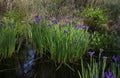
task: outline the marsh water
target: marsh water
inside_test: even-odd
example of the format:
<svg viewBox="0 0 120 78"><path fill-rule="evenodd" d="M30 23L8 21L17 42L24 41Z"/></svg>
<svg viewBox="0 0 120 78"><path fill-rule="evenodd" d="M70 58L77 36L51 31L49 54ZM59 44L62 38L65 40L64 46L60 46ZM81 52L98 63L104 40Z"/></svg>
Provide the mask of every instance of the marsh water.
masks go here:
<svg viewBox="0 0 120 78"><path fill-rule="evenodd" d="M16 59L16 57L6 59L2 61L1 60L0 69L0 78L78 78L78 76L76 72L74 72L67 67L68 66L63 65L59 68L60 69L56 71L57 67L53 61L41 59L37 59L37 58L33 49L29 49L25 54L23 50L23 54L25 55L19 55ZM23 58L20 58L21 57Z"/></svg>
<svg viewBox="0 0 120 78"><path fill-rule="evenodd" d="M18 58L20 57L15 58L15 57L3 60L1 63L0 70L1 70L0 73L0 78L32 78L32 77L34 73L34 68L35 62L34 61L35 55L33 49L29 49L29 51L25 53L23 53L24 55L19 56L21 57L22 56L25 58Z"/></svg>

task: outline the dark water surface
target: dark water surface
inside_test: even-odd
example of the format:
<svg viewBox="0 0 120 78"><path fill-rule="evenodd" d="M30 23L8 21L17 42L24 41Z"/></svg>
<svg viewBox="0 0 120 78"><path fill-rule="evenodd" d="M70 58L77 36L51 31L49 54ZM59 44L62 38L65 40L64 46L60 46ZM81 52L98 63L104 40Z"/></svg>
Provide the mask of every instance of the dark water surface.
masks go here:
<svg viewBox="0 0 120 78"><path fill-rule="evenodd" d="M4 60L3 61L0 66L0 78L79 78L77 72L74 72L67 67L68 66L62 65L59 70L56 71L56 69L59 65L57 67L53 61L47 60L43 58L44 59L40 59L36 61L34 60L38 57L35 56L35 53L33 49L28 49L30 50L26 53L25 54L25 55L19 57L25 58L23 59L19 59L19 61L19 62L16 63L15 61L18 61L16 58L12 59L8 59ZM5 70L6 69L8 70Z"/></svg>
<svg viewBox="0 0 120 78"><path fill-rule="evenodd" d="M14 62L19 60L17 60L18 58L7 59L2 61L0 64L1 64L0 67L0 78L33 78L34 72L34 68L33 68L35 64L34 60L35 56L33 49L31 49L28 51L29 52L24 55L23 56L23 57L26 56L26 59L22 60L24 59L21 60L20 58L19 63Z"/></svg>

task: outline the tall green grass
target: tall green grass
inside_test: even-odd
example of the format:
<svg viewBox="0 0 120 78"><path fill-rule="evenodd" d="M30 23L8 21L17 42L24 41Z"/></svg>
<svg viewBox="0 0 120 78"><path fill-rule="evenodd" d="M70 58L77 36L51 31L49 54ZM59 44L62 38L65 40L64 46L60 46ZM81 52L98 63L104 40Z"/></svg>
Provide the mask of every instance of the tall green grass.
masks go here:
<svg viewBox="0 0 120 78"><path fill-rule="evenodd" d="M78 29L71 24L70 24L67 26L63 27L59 26L59 22L58 24L53 24L50 26L47 25L47 22L42 23L38 24L34 24L32 27L32 35L33 41L36 46L37 51L42 55L46 51L48 51L51 55L51 59L56 61L60 63L61 62L63 63L68 62L72 62L76 61L85 54L85 53L88 49L90 39L89 38L89 32L88 34L87 29L81 29L83 28Z"/></svg>
<svg viewBox="0 0 120 78"><path fill-rule="evenodd" d="M90 63L84 63L83 58L81 58L81 70L79 71L78 69L78 72L79 78L119 78L120 76L120 72L119 74L120 68L119 63L117 63L118 60L119 62L118 57L115 57L115 59L108 57L102 56L104 57L101 56L102 52L101 51L99 55L101 55L99 57L101 58L95 58L94 55L90 57L91 59L90 58ZM112 63L109 65L108 66L108 61ZM111 60L115 60L117 58L116 62L114 62ZM98 59L100 60L97 60Z"/></svg>
<svg viewBox="0 0 120 78"><path fill-rule="evenodd" d="M14 28L10 28L8 27L0 31L0 57L2 58L6 58L12 56L12 55L15 51L16 37L16 32Z"/></svg>
<svg viewBox="0 0 120 78"><path fill-rule="evenodd" d="M31 39L31 35L30 24L29 26L27 22L23 23L20 22L20 18L22 17L17 16L17 14L14 14L15 16L12 17L8 15L12 13L7 13L6 16L4 16L2 20L3 26L0 30L0 54L1 58L5 58L13 56L12 55L12 54L20 52L18 51L24 47L20 45L28 46L30 45Z"/></svg>

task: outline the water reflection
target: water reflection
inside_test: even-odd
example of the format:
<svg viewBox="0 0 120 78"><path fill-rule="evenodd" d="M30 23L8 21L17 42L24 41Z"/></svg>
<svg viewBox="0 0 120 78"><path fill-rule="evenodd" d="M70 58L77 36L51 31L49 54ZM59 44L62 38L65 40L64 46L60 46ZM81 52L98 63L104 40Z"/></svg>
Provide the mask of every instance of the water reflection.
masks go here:
<svg viewBox="0 0 120 78"><path fill-rule="evenodd" d="M33 49L30 49L27 54L27 58L28 59L24 60L23 64L19 64L18 66L17 73L19 77L20 78L31 78L33 76L34 72L34 71L33 67L35 63L34 62L35 55Z"/></svg>

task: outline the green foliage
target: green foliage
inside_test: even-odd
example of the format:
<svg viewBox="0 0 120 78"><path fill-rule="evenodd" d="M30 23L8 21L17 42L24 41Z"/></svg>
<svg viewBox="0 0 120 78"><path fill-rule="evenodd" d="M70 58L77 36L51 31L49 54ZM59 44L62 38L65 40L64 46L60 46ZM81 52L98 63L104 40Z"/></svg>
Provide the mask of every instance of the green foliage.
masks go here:
<svg viewBox="0 0 120 78"><path fill-rule="evenodd" d="M105 78L105 73L108 72L112 74L107 76L110 77L114 76L115 78L119 78L120 76L119 70L120 71L118 63L117 65L117 61L115 62L111 61L114 60L109 57L102 56L104 57L101 56L102 52L99 53L100 57L99 55L99 60L97 61L95 57L93 56L95 55L90 56L90 63L84 63L85 61L84 62L82 57L81 60L81 73L78 69L78 72L79 78ZM107 67L108 63L108 61L111 62L110 68Z"/></svg>
<svg viewBox="0 0 120 78"><path fill-rule="evenodd" d="M52 59L55 59L53 60L57 59L59 63L60 62L66 62L68 61L73 62L77 60L84 55L88 47L89 40L89 36L88 32L83 29L78 29L78 30L71 27L60 29L56 26L54 27L56 28L54 28L48 32L50 36L49 37L49 45L50 51L52 55ZM65 32L66 31L68 32Z"/></svg>
<svg viewBox="0 0 120 78"><path fill-rule="evenodd" d="M113 32L111 36L112 42L112 46L109 48L107 49L111 49L109 50L117 55L120 55L119 51L120 53L120 44L119 46L120 42L119 38L120 38L119 32Z"/></svg>
<svg viewBox="0 0 120 78"><path fill-rule="evenodd" d="M33 44L35 49L37 49L38 52L40 52L40 54L43 54L43 49L44 45L43 44L44 42L43 41L46 35L44 35L44 34L46 30L42 30L45 28L40 28L42 27L38 25L37 27L37 24L34 24L32 27L32 34ZM35 47L36 47L36 48L35 48Z"/></svg>
<svg viewBox="0 0 120 78"><path fill-rule="evenodd" d="M108 8L107 14L108 14L110 18L114 23L119 22L120 18L119 19L120 13L120 0L111 0L107 1L109 0L104 0L104 7Z"/></svg>
<svg viewBox="0 0 120 78"><path fill-rule="evenodd" d="M29 24L28 24L25 20L23 24L20 20L21 18L20 16L20 19L18 14L18 18L16 14L14 17L10 16L9 17L9 12L7 15L3 17L2 21L4 25L4 28L14 28L15 34L16 32L15 38L16 42L15 44L16 50L15 51L17 54L20 50L21 49L24 47L20 45L30 46L29 45L31 44L29 44L31 41L30 42L31 38L31 28Z"/></svg>
<svg viewBox="0 0 120 78"><path fill-rule="evenodd" d="M2 58L6 58L12 56L12 55L15 51L16 37L16 32L14 28L12 28L8 27L0 31L0 57Z"/></svg>
<svg viewBox="0 0 120 78"><path fill-rule="evenodd" d="M96 60L92 61L92 63L88 64L87 63L87 67L84 67L83 64L83 60L81 60L82 65L81 63L82 71L82 72L81 74L78 70L79 77L82 78L94 78L95 76L98 77L99 75L99 68L95 61ZM90 64L91 64L93 65L91 66ZM104 70L104 69L103 68L103 70Z"/></svg>
<svg viewBox="0 0 120 78"><path fill-rule="evenodd" d="M115 75L115 78L119 78L120 76L120 62L116 63L118 62L112 62L111 67L112 70L114 75Z"/></svg>
<svg viewBox="0 0 120 78"><path fill-rule="evenodd" d="M73 62L77 60L84 55L87 50L88 50L89 38L89 32L88 34L87 30L83 29L76 29L74 26L70 25L69 25L65 27L60 27L59 24L54 24L51 26L47 26L47 23L43 23L39 24L34 24L32 27L32 36L34 44L35 44L38 51L41 55L45 53L46 51L50 52L51 56L51 59L58 62L58 63Z"/></svg>
<svg viewBox="0 0 120 78"><path fill-rule="evenodd" d="M94 77L96 78L99 77L99 75L100 73L104 73L105 70L105 66L106 66L106 60L102 60L102 62L100 62L100 60L98 61L98 63L96 63L96 60L93 58L93 55L92 56L90 56L90 63L87 63L87 65L84 65L84 61L83 61L83 58L81 58L81 70L83 71L81 73L78 71L78 73L80 78L94 78ZM102 71L101 71L101 67L100 67L101 63L104 63L102 64L103 67L102 67ZM104 77L101 76L102 78ZM101 58L101 55L100 58ZM87 66L85 67L85 66ZM102 75L102 74L101 75Z"/></svg>
<svg viewBox="0 0 120 78"><path fill-rule="evenodd" d="M102 5L103 1L104 0L75 0L75 5L79 7L76 8L83 7L92 7L90 6L96 7L100 7Z"/></svg>
<svg viewBox="0 0 120 78"><path fill-rule="evenodd" d="M90 30L98 30L103 27L103 25L107 23L107 19L108 21L106 14L105 16L104 10L103 10L99 8L98 8L88 7L90 8L86 8L82 11L81 15L84 17L84 21L85 25L89 26L90 28Z"/></svg>
<svg viewBox="0 0 120 78"><path fill-rule="evenodd" d="M25 14L22 9L18 8L19 7L15 7L10 11L6 11L6 13L4 13L4 17L6 17L10 19L14 20L14 22L18 22L19 20L19 22L23 20L25 18Z"/></svg>
<svg viewBox="0 0 120 78"><path fill-rule="evenodd" d="M109 48L112 43L112 40L110 35L106 32L104 33L95 32L92 34L91 35L90 47L95 50L97 50L102 47L102 48L107 49Z"/></svg>
<svg viewBox="0 0 120 78"><path fill-rule="evenodd" d="M31 16L36 15L34 14L39 14L41 17L44 16L52 14L55 14L53 13L57 10L56 7L57 9L56 5L57 1L54 2L53 0L30 0L32 1L28 0L24 0L23 2L22 0L20 5L18 0L17 2L16 0L16 4L19 5L19 8L22 8L28 17Z"/></svg>

